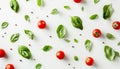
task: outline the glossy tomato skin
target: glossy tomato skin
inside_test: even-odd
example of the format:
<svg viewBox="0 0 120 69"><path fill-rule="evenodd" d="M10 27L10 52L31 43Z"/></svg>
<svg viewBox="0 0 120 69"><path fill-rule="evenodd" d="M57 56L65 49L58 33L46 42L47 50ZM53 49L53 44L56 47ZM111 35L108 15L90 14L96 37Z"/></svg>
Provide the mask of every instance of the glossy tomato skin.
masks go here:
<svg viewBox="0 0 120 69"><path fill-rule="evenodd" d="M74 0L75 3L79 3L83 0Z"/></svg>
<svg viewBox="0 0 120 69"><path fill-rule="evenodd" d="M92 34L95 38L99 38L100 37L102 33L101 33L100 29L94 29L92 33Z"/></svg>
<svg viewBox="0 0 120 69"><path fill-rule="evenodd" d="M2 49L0 49L0 58L5 57L6 54L4 50Z"/></svg>
<svg viewBox="0 0 120 69"><path fill-rule="evenodd" d="M94 59L91 57L87 57L85 61L86 65L91 66L94 64Z"/></svg>
<svg viewBox="0 0 120 69"><path fill-rule="evenodd" d="M113 29L118 30L120 29L120 22L118 21L114 21L112 24Z"/></svg>
<svg viewBox="0 0 120 69"><path fill-rule="evenodd" d="M5 68L6 69L15 69L13 64L7 64Z"/></svg>
<svg viewBox="0 0 120 69"><path fill-rule="evenodd" d="M62 59L64 59L65 55L63 51L59 51L56 53L56 57L61 60Z"/></svg>
<svg viewBox="0 0 120 69"><path fill-rule="evenodd" d="M44 20L40 20L38 23L38 28L43 29L46 27L46 22Z"/></svg>

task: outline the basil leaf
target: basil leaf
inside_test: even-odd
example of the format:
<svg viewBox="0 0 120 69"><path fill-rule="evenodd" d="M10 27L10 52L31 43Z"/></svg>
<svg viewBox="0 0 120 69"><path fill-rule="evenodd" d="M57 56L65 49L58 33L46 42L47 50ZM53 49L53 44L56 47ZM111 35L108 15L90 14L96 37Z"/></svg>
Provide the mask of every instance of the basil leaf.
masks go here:
<svg viewBox="0 0 120 69"><path fill-rule="evenodd" d="M64 39L65 41L69 43L71 41L68 39Z"/></svg>
<svg viewBox="0 0 120 69"><path fill-rule="evenodd" d="M50 14L54 14L52 15L58 14L58 10L56 8L52 10Z"/></svg>
<svg viewBox="0 0 120 69"><path fill-rule="evenodd" d="M91 51L92 47L92 45L93 45L91 41L87 39L84 44L86 49L89 51Z"/></svg>
<svg viewBox="0 0 120 69"><path fill-rule="evenodd" d="M31 39L33 40L34 39L34 35L32 31L28 30L24 30L25 34Z"/></svg>
<svg viewBox="0 0 120 69"><path fill-rule="evenodd" d="M74 42L76 43L80 42L75 38L74 37Z"/></svg>
<svg viewBox="0 0 120 69"><path fill-rule="evenodd" d="M104 48L104 52L107 59L111 61L115 60L118 56L119 58L119 53L111 48L110 46L105 46Z"/></svg>
<svg viewBox="0 0 120 69"><path fill-rule="evenodd" d="M81 18L77 16L72 16L71 19L72 24L75 28L79 28L79 29L83 30L83 27Z"/></svg>
<svg viewBox="0 0 120 69"><path fill-rule="evenodd" d="M70 10L70 6L64 6L65 9Z"/></svg>
<svg viewBox="0 0 120 69"><path fill-rule="evenodd" d="M18 53L23 57L27 59L30 59L31 57L31 52L30 51L26 46L22 45L18 47Z"/></svg>
<svg viewBox="0 0 120 69"><path fill-rule="evenodd" d="M36 69L41 69L42 65L43 64L38 63L37 65L36 63Z"/></svg>
<svg viewBox="0 0 120 69"><path fill-rule="evenodd" d="M94 3L96 4L101 0L94 0Z"/></svg>
<svg viewBox="0 0 120 69"><path fill-rule="evenodd" d="M58 37L61 39L65 37L67 32L66 31L65 27L63 25L59 25L56 31Z"/></svg>
<svg viewBox="0 0 120 69"><path fill-rule="evenodd" d="M24 17L26 21L30 22L30 18L29 15L25 15Z"/></svg>
<svg viewBox="0 0 120 69"><path fill-rule="evenodd" d="M44 1L42 0L37 0L37 4L39 7L44 6Z"/></svg>
<svg viewBox="0 0 120 69"><path fill-rule="evenodd" d="M112 4L108 4L110 5L105 5L103 8L103 17L104 19L108 19L112 16L113 12Z"/></svg>
<svg viewBox="0 0 120 69"><path fill-rule="evenodd" d="M3 29L7 28L9 24L7 23L9 22L3 22L1 26L2 30Z"/></svg>
<svg viewBox="0 0 120 69"><path fill-rule="evenodd" d="M17 1L18 0L11 0L10 3L10 5L11 9L17 13L19 10L19 5Z"/></svg>
<svg viewBox="0 0 120 69"><path fill-rule="evenodd" d="M51 50L52 48L53 47L49 45L45 45L42 49L44 52L47 52Z"/></svg>
<svg viewBox="0 0 120 69"><path fill-rule="evenodd" d="M90 16L90 19L93 20L97 18L99 16L96 14L94 14Z"/></svg>
<svg viewBox="0 0 120 69"><path fill-rule="evenodd" d="M25 1L30 1L28 0L27 0Z"/></svg>
<svg viewBox="0 0 120 69"><path fill-rule="evenodd" d="M112 40L116 39L115 38L114 35L110 34L112 33L107 33L106 35L107 39Z"/></svg>
<svg viewBox="0 0 120 69"><path fill-rule="evenodd" d="M10 39L11 42L13 43L17 41L18 41L20 34L18 33L14 34L13 34Z"/></svg>
<svg viewBox="0 0 120 69"><path fill-rule="evenodd" d="M84 7L82 5L81 10L84 11Z"/></svg>
<svg viewBox="0 0 120 69"><path fill-rule="evenodd" d="M77 61L79 60L78 56L74 56L74 60Z"/></svg>
<svg viewBox="0 0 120 69"><path fill-rule="evenodd" d="M118 42L117 45L120 46L120 42Z"/></svg>

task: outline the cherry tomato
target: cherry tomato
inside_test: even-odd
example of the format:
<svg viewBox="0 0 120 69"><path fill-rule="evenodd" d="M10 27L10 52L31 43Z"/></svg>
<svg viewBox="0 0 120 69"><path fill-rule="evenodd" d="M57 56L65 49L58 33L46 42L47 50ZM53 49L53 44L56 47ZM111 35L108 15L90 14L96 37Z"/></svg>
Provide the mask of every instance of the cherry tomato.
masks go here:
<svg viewBox="0 0 120 69"><path fill-rule="evenodd" d="M94 63L94 59L91 57L87 57L85 61L85 62L88 66L92 66Z"/></svg>
<svg viewBox="0 0 120 69"><path fill-rule="evenodd" d="M120 29L120 22L119 21L115 21L115 23L114 21L112 25L113 29L118 30Z"/></svg>
<svg viewBox="0 0 120 69"><path fill-rule="evenodd" d="M63 51L59 51L56 53L56 57L61 60L62 59L64 59L65 55Z"/></svg>
<svg viewBox="0 0 120 69"><path fill-rule="evenodd" d="M6 69L15 69L13 64L7 64L5 68Z"/></svg>
<svg viewBox="0 0 120 69"><path fill-rule="evenodd" d="M44 20L40 20L38 23L38 27L41 29L44 29L46 26L46 22Z"/></svg>
<svg viewBox="0 0 120 69"><path fill-rule="evenodd" d="M99 38L101 35L101 31L98 29L94 29L92 33L92 34L95 38Z"/></svg>
<svg viewBox="0 0 120 69"><path fill-rule="evenodd" d="M2 49L0 49L0 58L5 57L6 54L4 50Z"/></svg>
<svg viewBox="0 0 120 69"><path fill-rule="evenodd" d="M74 0L75 3L79 3L83 0Z"/></svg>

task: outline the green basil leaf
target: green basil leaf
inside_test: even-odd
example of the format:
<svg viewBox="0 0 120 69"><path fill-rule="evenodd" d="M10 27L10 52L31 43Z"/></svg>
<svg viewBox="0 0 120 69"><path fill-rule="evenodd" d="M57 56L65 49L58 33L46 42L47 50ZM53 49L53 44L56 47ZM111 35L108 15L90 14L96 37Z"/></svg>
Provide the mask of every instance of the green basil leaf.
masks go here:
<svg viewBox="0 0 120 69"><path fill-rule="evenodd" d="M65 41L69 43L71 41L68 39L64 39Z"/></svg>
<svg viewBox="0 0 120 69"><path fill-rule="evenodd" d="M77 61L79 60L78 56L74 56L74 60Z"/></svg>
<svg viewBox="0 0 120 69"><path fill-rule="evenodd" d="M81 10L84 11L84 7L82 5Z"/></svg>
<svg viewBox="0 0 120 69"><path fill-rule="evenodd" d="M58 14L58 10L56 8L52 10L50 14L54 14L52 15Z"/></svg>
<svg viewBox="0 0 120 69"><path fill-rule="evenodd" d="M42 65L43 64L38 63L37 65L36 63L36 69L41 69Z"/></svg>
<svg viewBox="0 0 120 69"><path fill-rule="evenodd" d="M66 31L65 27L63 25L59 25L56 31L58 37L61 39L65 37L67 32Z"/></svg>
<svg viewBox="0 0 120 69"><path fill-rule="evenodd" d="M18 47L18 53L23 57L27 59L30 59L31 57L31 52L30 51L26 46L22 45Z"/></svg>
<svg viewBox="0 0 120 69"><path fill-rule="evenodd" d="M74 42L77 43L79 42L78 39L74 38Z"/></svg>
<svg viewBox="0 0 120 69"><path fill-rule="evenodd" d="M120 46L120 41L116 44L119 46Z"/></svg>
<svg viewBox="0 0 120 69"><path fill-rule="evenodd" d="M110 34L112 33L107 33L106 35L107 39L112 40L116 39L115 38L114 35Z"/></svg>
<svg viewBox="0 0 120 69"><path fill-rule="evenodd" d="M9 22L3 22L1 26L2 30L3 29L7 28L9 24L7 23Z"/></svg>
<svg viewBox="0 0 120 69"><path fill-rule="evenodd" d="M13 33L10 39L11 42L13 43L17 41L18 41L20 34L18 33L14 34Z"/></svg>
<svg viewBox="0 0 120 69"><path fill-rule="evenodd" d="M72 16L71 19L72 24L75 28L79 28L79 29L83 30L83 27L81 18L77 16Z"/></svg>
<svg viewBox="0 0 120 69"><path fill-rule="evenodd" d="M24 30L25 34L31 39L33 40L34 39L34 35L32 31L28 30Z"/></svg>
<svg viewBox="0 0 120 69"><path fill-rule="evenodd" d="M92 20L94 20L99 16L97 14L94 14L90 16L91 21Z"/></svg>
<svg viewBox="0 0 120 69"><path fill-rule="evenodd" d="M70 6L64 6L65 9L70 10Z"/></svg>
<svg viewBox="0 0 120 69"><path fill-rule="evenodd" d="M94 0L94 3L96 4L101 0Z"/></svg>
<svg viewBox="0 0 120 69"><path fill-rule="evenodd" d="M39 7L44 6L44 1L42 0L37 0L37 4Z"/></svg>
<svg viewBox="0 0 120 69"><path fill-rule="evenodd" d="M91 41L87 39L84 44L86 49L89 51L91 51L92 47L92 45L93 45Z"/></svg>
<svg viewBox="0 0 120 69"><path fill-rule="evenodd" d="M28 0L27 0L25 1L30 1Z"/></svg>
<svg viewBox="0 0 120 69"><path fill-rule="evenodd" d="M25 15L24 17L26 21L30 22L30 18L29 15Z"/></svg>
<svg viewBox="0 0 120 69"><path fill-rule="evenodd" d="M111 61L115 60L118 56L119 58L119 53L117 52L109 46L105 46L104 48L104 52L107 59Z"/></svg>
<svg viewBox="0 0 120 69"><path fill-rule="evenodd" d="M44 52L47 52L51 50L52 48L53 47L49 45L45 45L42 49Z"/></svg>
<svg viewBox="0 0 120 69"><path fill-rule="evenodd" d="M18 0L10 0L10 6L12 10L13 10L17 13L19 10L19 5L17 1Z"/></svg>
<svg viewBox="0 0 120 69"><path fill-rule="evenodd" d="M108 19L112 16L113 12L112 4L108 4L110 5L105 5L103 8L103 17L104 19Z"/></svg>

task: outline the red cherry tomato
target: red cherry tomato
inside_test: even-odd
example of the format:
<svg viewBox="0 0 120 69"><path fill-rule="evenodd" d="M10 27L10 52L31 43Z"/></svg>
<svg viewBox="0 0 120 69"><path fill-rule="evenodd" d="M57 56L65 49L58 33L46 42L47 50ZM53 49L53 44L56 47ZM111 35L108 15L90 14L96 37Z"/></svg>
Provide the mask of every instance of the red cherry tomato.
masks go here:
<svg viewBox="0 0 120 69"><path fill-rule="evenodd" d="M0 49L0 58L5 57L6 54L4 50L2 49Z"/></svg>
<svg viewBox="0 0 120 69"><path fill-rule="evenodd" d="M94 64L94 59L91 57L87 57L85 61L86 65L91 66Z"/></svg>
<svg viewBox="0 0 120 69"><path fill-rule="evenodd" d="M40 20L38 23L38 27L41 29L44 29L46 26L46 22L44 20Z"/></svg>
<svg viewBox="0 0 120 69"><path fill-rule="evenodd" d="M101 35L101 31L98 29L94 29L92 33L92 34L95 38L99 38Z"/></svg>
<svg viewBox="0 0 120 69"><path fill-rule="evenodd" d="M79 3L83 0L74 0L75 3Z"/></svg>
<svg viewBox="0 0 120 69"><path fill-rule="evenodd" d="M112 25L113 29L118 30L120 29L120 22L119 21L115 21L115 23L114 21Z"/></svg>
<svg viewBox="0 0 120 69"><path fill-rule="evenodd" d="M14 64L7 64L5 68L6 69L15 69L13 65Z"/></svg>
<svg viewBox="0 0 120 69"><path fill-rule="evenodd" d="M56 57L61 60L62 59L64 59L65 55L63 51L59 51L56 53Z"/></svg>

